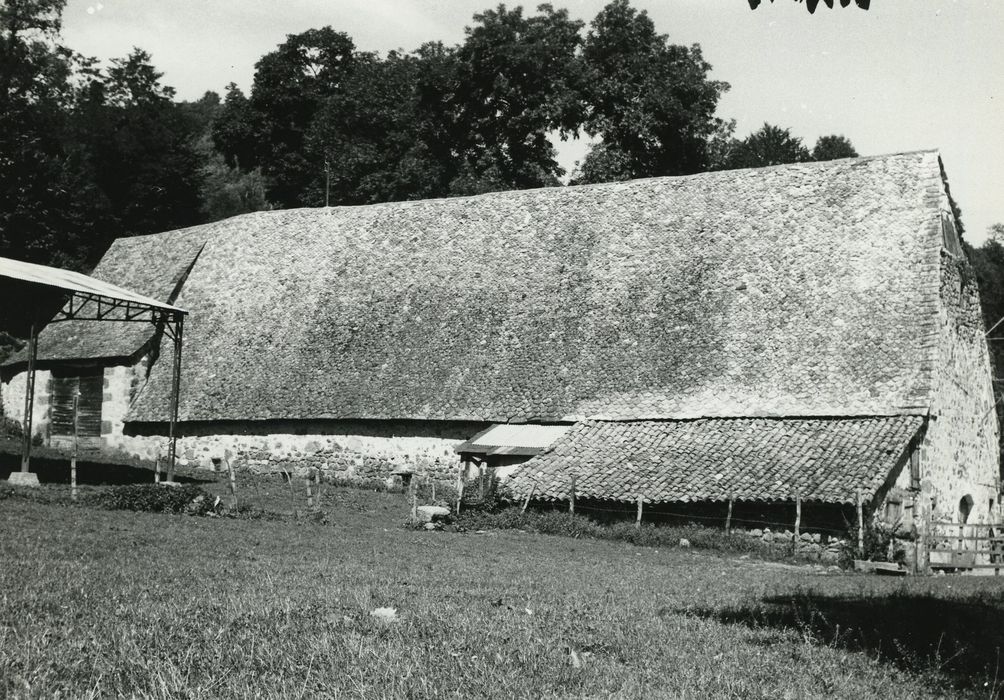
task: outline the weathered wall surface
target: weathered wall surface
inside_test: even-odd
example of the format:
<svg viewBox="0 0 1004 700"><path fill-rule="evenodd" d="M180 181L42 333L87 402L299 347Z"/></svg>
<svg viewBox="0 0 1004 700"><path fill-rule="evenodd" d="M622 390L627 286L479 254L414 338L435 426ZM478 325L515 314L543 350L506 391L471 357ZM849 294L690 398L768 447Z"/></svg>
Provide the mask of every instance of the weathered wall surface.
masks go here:
<svg viewBox="0 0 1004 700"><path fill-rule="evenodd" d="M222 460L229 451L234 466L262 472L288 470L303 472L316 467L331 477L363 479L388 479L394 471L410 471L452 482L457 477L460 461L453 448L489 425L481 422L332 420L245 421L179 425L178 455L181 466L213 468L213 459ZM105 367L101 437L104 451L149 460L168 455L168 440L163 435L145 435L126 430L124 418L145 377L146 358L133 366ZM34 433L43 435L48 444L49 371L37 373ZM1 388L5 412L10 417L20 421L23 413L25 373L19 373Z"/></svg>
<svg viewBox="0 0 1004 700"><path fill-rule="evenodd" d="M48 433L49 409L49 386L51 374L48 370L40 370L36 372L34 404L32 414L32 434L46 437ZM17 421L23 424L27 374L22 372L0 386L0 399L3 403L3 412L6 417Z"/></svg>
<svg viewBox="0 0 1004 700"><path fill-rule="evenodd" d="M317 467L331 477L363 479L388 479L394 471L410 471L444 480L455 481L461 461L452 448L487 426L481 423L439 422L422 424L416 421L316 420L312 421L255 421L182 425L178 448L180 461L184 465L212 468L214 459L221 460L229 451L234 466L261 472L288 470L302 472ZM124 436L122 446L127 449L128 440L149 441L157 438ZM143 457L152 457L150 452L138 452ZM132 444L149 450L149 446L141 443Z"/></svg>
<svg viewBox="0 0 1004 700"><path fill-rule="evenodd" d="M991 363L985 338L976 279L968 262L943 251L941 260L940 327L930 418L926 435L921 447L921 496L930 499L933 516L937 519L958 520L960 500L968 494L974 500L969 522L986 522L999 519L1000 507L998 502L999 476L998 427L994 410Z"/></svg>

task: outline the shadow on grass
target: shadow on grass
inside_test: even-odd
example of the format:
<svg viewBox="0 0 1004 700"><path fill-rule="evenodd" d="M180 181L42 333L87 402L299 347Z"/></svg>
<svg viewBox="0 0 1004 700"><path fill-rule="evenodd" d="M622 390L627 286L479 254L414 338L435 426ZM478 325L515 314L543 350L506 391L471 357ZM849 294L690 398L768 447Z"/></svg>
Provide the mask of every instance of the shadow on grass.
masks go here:
<svg viewBox="0 0 1004 700"><path fill-rule="evenodd" d="M939 682L947 681L957 688L979 689L984 697L1001 697L1004 688L1004 595L1003 591L978 593L963 597L953 598L897 592L885 595L833 596L805 593L766 598L752 605L734 608L687 610L688 614L729 624L742 624L754 629L794 630L816 644L860 652Z"/></svg>
<svg viewBox="0 0 1004 700"><path fill-rule="evenodd" d="M77 460L77 479L79 485L116 485L150 483L154 482L154 468L152 464L126 458L120 460L85 454ZM70 484L70 457L52 448L33 447L29 470L36 473L41 483ZM0 441L0 480L6 480L12 472L21 469L21 442ZM188 476L176 475L175 480L182 483L203 483L207 480Z"/></svg>

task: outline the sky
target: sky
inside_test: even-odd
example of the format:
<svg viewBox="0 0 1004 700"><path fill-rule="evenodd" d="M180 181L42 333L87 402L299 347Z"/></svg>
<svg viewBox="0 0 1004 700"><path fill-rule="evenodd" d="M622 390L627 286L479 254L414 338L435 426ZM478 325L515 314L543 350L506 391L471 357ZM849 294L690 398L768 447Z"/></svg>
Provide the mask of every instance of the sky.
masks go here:
<svg viewBox="0 0 1004 700"><path fill-rule="evenodd" d="M1002 0L872 0L870 11L821 5L813 15L792 0L765 1L753 12L746 0L631 0L634 7L646 10L658 29L677 44L700 44L705 58L713 66L712 77L733 86L720 102L718 116L736 120L736 135L743 138L766 122L790 129L811 148L818 136L837 133L848 137L862 156L939 148L970 243L981 244L990 225L1004 221L1004 8ZM249 91L256 61L293 33L327 25L349 34L360 51L412 50L427 41L461 42L475 12L497 5L497 0L76 0L69 0L63 16L63 42L78 52L104 60L127 55L134 46L145 49L180 99L196 99L209 89L221 93L230 81ZM551 4L588 23L609 0L551 0ZM557 142L560 163L569 170L585 152L585 141ZM523 3L529 13L539 3Z"/></svg>

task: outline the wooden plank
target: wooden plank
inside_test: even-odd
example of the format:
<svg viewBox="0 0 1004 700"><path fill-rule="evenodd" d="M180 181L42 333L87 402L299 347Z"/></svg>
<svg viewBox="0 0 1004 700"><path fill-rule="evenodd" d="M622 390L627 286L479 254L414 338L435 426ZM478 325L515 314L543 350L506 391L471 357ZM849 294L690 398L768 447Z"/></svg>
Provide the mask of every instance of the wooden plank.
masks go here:
<svg viewBox="0 0 1004 700"><path fill-rule="evenodd" d="M79 377L78 434L81 438L100 437L101 433L101 414L103 394L103 377L100 373L92 375Z"/></svg>
<svg viewBox="0 0 1004 700"><path fill-rule="evenodd" d="M929 567L933 568L973 569L999 569L1004 570L1004 562L994 564L973 564L931 563Z"/></svg>
<svg viewBox="0 0 1004 700"><path fill-rule="evenodd" d="M973 541L996 542L1004 543L1004 536L971 536L949 535L929 535L929 539L941 541L960 541L958 540Z"/></svg>

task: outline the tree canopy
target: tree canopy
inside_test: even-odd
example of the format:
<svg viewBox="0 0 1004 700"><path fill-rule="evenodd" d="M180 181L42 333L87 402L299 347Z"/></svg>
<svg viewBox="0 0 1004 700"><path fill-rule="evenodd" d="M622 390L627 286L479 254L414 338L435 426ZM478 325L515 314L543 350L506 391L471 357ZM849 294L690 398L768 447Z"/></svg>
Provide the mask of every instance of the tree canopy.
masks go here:
<svg viewBox="0 0 1004 700"><path fill-rule="evenodd" d="M232 83L193 101L179 101L150 54L140 48L104 63L78 54L61 44L60 29L65 0L6 0L0 14L0 254L84 271L97 261L113 238L173 229L259 209L364 203L462 195L496 190L563 185L567 175L557 160L556 139L591 138L591 145L571 182L594 182L855 155L845 136L823 136L811 152L785 128L768 125L743 140L733 137L735 123L716 114L728 84L715 79L699 45L677 46L627 0L611 0L588 24L547 3L531 11L501 4L474 14L461 42L452 46L431 40L414 50L378 54L358 49L349 35L328 25L289 35L257 61L248 94ZM15 327L0 318L0 330Z"/></svg>

